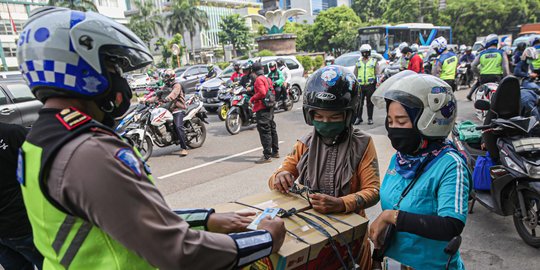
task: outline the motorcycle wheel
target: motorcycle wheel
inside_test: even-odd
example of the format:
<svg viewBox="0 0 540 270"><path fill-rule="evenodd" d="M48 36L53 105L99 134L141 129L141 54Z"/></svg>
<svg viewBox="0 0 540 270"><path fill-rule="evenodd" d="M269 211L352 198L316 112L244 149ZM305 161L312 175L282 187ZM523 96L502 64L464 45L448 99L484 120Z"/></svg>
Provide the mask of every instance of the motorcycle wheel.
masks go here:
<svg viewBox="0 0 540 270"><path fill-rule="evenodd" d="M519 202L516 202L516 208L513 217L514 224L517 231L520 236L524 242L533 247L538 248L540 247L540 219L539 221L540 213L540 194L534 192L528 191L523 191L523 195L527 214L527 217L522 217Z"/></svg>
<svg viewBox="0 0 540 270"><path fill-rule="evenodd" d="M146 161L151 157L153 149L153 144L151 139L150 136L145 136L144 140L141 141L138 135L137 135L132 136L127 138L129 143L136 147L139 152L140 153L143 160Z"/></svg>
<svg viewBox="0 0 540 270"><path fill-rule="evenodd" d="M192 121L191 124L195 132L196 131L198 135L194 137L187 141L187 145L191 148L198 148L202 146L205 141L207 132L206 129L205 124L201 121L197 119L193 119L196 121Z"/></svg>
<svg viewBox="0 0 540 270"><path fill-rule="evenodd" d="M292 99L293 103L297 103L300 99L301 93L301 89L297 86L292 86L290 90L290 94L292 97Z"/></svg>
<svg viewBox="0 0 540 270"><path fill-rule="evenodd" d="M229 105L226 103L225 103L219 108L218 115L218 116L221 121L225 121L227 114L229 110Z"/></svg>
<svg viewBox="0 0 540 270"><path fill-rule="evenodd" d="M242 118L241 118L239 113L238 112L235 112L228 114L226 119L225 121L225 125L227 130L231 135L235 135L239 133L242 125Z"/></svg>

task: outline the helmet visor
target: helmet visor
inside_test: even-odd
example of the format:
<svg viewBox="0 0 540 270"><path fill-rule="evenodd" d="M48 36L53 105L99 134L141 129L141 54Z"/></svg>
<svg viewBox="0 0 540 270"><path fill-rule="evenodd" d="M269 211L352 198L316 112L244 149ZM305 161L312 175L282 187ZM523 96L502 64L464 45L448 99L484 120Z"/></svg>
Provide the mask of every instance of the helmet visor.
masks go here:
<svg viewBox="0 0 540 270"><path fill-rule="evenodd" d="M145 67L147 65L153 62L152 56L140 50L132 48L122 46L112 45L105 45L100 48L100 54L104 56L106 61L119 66L123 72L127 72Z"/></svg>

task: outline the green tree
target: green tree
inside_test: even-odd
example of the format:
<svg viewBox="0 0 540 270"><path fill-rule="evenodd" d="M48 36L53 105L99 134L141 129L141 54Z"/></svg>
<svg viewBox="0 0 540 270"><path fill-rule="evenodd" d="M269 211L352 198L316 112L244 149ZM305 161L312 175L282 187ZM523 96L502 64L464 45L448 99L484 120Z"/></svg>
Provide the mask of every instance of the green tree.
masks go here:
<svg viewBox="0 0 540 270"><path fill-rule="evenodd" d="M219 28L222 30L218 34L218 36L222 45L228 44L232 45L233 50L233 54L236 59L237 55L237 50L239 49L243 51L246 51L250 49L252 43L252 39L249 28L246 24L245 19L238 14L234 14L230 15L224 16L223 15L222 20L219 24Z"/></svg>
<svg viewBox="0 0 540 270"><path fill-rule="evenodd" d="M313 51L314 47L312 42L310 42L312 38L312 34L311 32L312 26L308 24L304 24L293 22L286 22L283 32L285 33L294 34L297 36L296 43L296 47L298 51Z"/></svg>
<svg viewBox="0 0 540 270"><path fill-rule="evenodd" d="M134 4L138 12L130 18L128 26L131 30L149 46L151 39L159 34L159 30L164 30L164 21L162 16L157 13L156 8L153 3L154 2L148 1L143 2L136 0Z"/></svg>
<svg viewBox="0 0 540 270"><path fill-rule="evenodd" d="M364 22L368 22L378 24L381 22L382 15L383 15L386 9L387 4L387 0L354 0L351 7L360 18Z"/></svg>
<svg viewBox="0 0 540 270"><path fill-rule="evenodd" d="M333 48L339 49L345 51L349 48L351 48L351 44L343 43L346 42L356 44L355 37L352 43L351 39L342 37L338 38L334 38L336 35L341 34L344 30L350 33L350 29L356 29L353 31L352 38L357 36L357 30L362 24L360 19L351 8L344 6L340 6L338 7L334 7L322 12L317 16L311 29L312 34L313 36L311 40L318 50L329 51Z"/></svg>
<svg viewBox="0 0 540 270"><path fill-rule="evenodd" d="M324 63L324 58L320 55L316 56L313 60L313 67L314 69L318 69L322 67Z"/></svg>
<svg viewBox="0 0 540 270"><path fill-rule="evenodd" d="M48 5L51 6L65 7L73 10L86 11L91 11L98 12L97 6L96 6L92 0L49 0Z"/></svg>
<svg viewBox="0 0 540 270"><path fill-rule="evenodd" d="M200 31L208 28L208 17L206 13L202 10L196 7L199 3L199 1L193 0L174 0L172 7L171 13L166 16L166 20L168 21L167 32L171 35L178 33L184 34L187 31L190 37L192 53L194 54L194 37L197 31Z"/></svg>

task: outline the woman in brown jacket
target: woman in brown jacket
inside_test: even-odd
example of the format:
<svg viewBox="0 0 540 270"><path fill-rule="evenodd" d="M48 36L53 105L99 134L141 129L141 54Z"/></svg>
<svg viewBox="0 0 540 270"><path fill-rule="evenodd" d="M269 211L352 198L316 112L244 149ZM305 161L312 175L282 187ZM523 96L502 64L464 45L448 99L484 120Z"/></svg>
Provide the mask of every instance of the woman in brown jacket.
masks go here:
<svg viewBox="0 0 540 270"><path fill-rule="evenodd" d="M352 127L353 119L356 114L358 98L358 91L355 76L340 66L327 66L316 71L308 80L305 94L303 111L306 124L314 126L314 130L297 141L292 151L285 159L282 165L269 179L269 187L286 193L296 180L300 183L321 193L309 195L313 208L320 213L344 213L355 212L365 217L364 209L375 205L379 200L379 190L380 184L377 157L373 141L370 136ZM361 269L371 269L371 255L368 239L364 236L359 264Z"/></svg>

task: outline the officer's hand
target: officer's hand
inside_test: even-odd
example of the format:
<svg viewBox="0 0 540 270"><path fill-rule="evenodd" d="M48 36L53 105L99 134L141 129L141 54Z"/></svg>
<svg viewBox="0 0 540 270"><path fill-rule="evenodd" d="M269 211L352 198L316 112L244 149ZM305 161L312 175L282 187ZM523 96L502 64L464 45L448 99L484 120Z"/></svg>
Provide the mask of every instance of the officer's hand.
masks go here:
<svg viewBox="0 0 540 270"><path fill-rule="evenodd" d="M229 213L215 213L211 214L209 218L207 223L207 227L210 232L223 233L241 232L246 230L246 228L253 220L252 216L256 214L255 212L241 212L235 213L231 212Z"/></svg>
<svg viewBox="0 0 540 270"><path fill-rule="evenodd" d="M267 231L271 234L273 241L273 247L272 252L278 252L281 247L284 241L286 230L284 225L284 221L281 218L277 217L271 220L268 216L262 220L259 224L258 229L266 230Z"/></svg>
<svg viewBox="0 0 540 270"><path fill-rule="evenodd" d="M536 79L538 76L538 74L536 73L533 73L529 74L529 77L532 79Z"/></svg>
<svg viewBox="0 0 540 270"><path fill-rule="evenodd" d="M294 177L290 172L286 171L281 171L283 172L278 173L274 179L274 183L273 184L275 189L283 193L288 193L289 188L293 186L294 181Z"/></svg>

